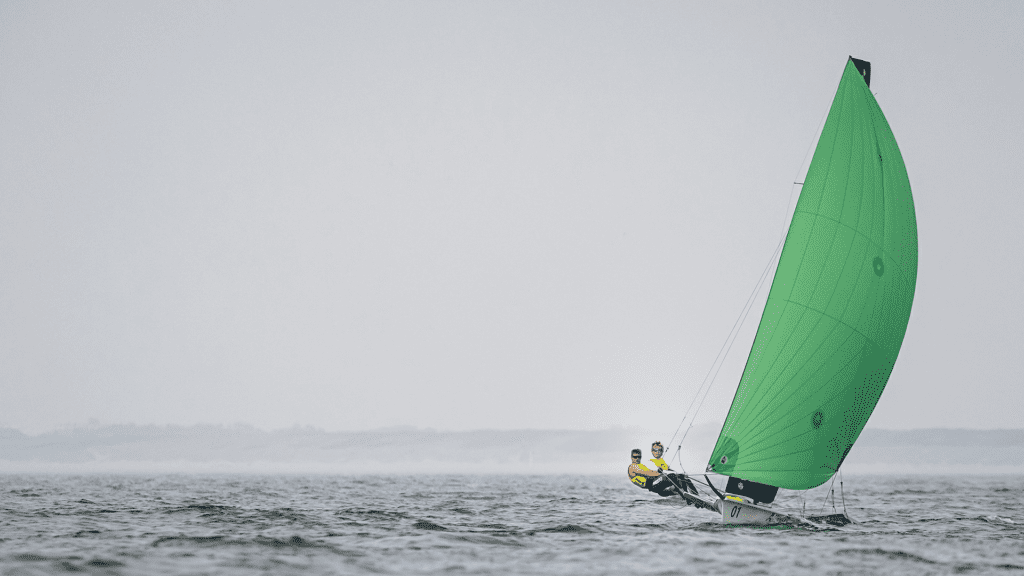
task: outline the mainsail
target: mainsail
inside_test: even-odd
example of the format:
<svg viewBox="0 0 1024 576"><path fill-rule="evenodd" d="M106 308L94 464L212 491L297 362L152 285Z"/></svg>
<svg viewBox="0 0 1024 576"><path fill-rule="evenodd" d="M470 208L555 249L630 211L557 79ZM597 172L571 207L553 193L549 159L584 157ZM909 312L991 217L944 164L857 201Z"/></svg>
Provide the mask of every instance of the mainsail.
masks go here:
<svg viewBox="0 0 1024 576"><path fill-rule="evenodd" d="M729 412L707 469L751 482L798 490L820 486L836 473L869 418L891 374L907 328L916 284L918 253L916 218L907 171L891 131L869 87L870 64L849 58L805 178L756 336Z"/></svg>

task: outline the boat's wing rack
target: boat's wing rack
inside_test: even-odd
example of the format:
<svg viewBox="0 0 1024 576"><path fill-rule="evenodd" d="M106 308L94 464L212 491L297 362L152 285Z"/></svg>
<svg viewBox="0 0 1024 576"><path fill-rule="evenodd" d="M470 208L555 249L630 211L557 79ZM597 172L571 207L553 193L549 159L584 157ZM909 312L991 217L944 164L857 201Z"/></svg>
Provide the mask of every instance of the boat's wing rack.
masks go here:
<svg viewBox="0 0 1024 576"><path fill-rule="evenodd" d="M707 509L714 512L719 512L720 510L716 501L709 500L687 492L677 492L685 501L699 509Z"/></svg>

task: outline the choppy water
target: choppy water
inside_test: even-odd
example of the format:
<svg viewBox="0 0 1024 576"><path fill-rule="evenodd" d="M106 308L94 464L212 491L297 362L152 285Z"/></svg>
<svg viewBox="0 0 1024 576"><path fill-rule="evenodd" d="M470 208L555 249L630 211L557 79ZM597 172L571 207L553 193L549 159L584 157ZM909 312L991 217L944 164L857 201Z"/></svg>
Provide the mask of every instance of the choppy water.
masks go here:
<svg viewBox="0 0 1024 576"><path fill-rule="evenodd" d="M350 477L160 476L0 476L0 574L49 574L73 571L100 574L438 574L637 574L867 574L1024 573L1024 477L846 477L845 504L855 524L835 530L723 527L719 517L632 488L624 477L395 477L380 481ZM808 510L820 508L823 489L807 494ZM790 495L784 503L800 508L800 496ZM843 509L837 483L837 508Z"/></svg>

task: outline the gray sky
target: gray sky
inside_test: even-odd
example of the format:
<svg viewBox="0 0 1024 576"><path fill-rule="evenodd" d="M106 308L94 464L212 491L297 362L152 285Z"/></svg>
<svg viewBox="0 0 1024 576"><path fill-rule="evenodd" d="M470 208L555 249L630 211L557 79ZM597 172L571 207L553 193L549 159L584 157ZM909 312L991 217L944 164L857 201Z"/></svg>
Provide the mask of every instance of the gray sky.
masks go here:
<svg viewBox="0 0 1024 576"><path fill-rule="evenodd" d="M873 62L872 84L904 155L916 201L921 255L916 300L900 359L869 427L1020 427L1024 396L1021 372L1022 200L1024 3L720 3L166 2L41 3L0 1L0 423L30 431L83 422L302 424L338 430L404 425L444 428L593 428L637 424L671 434L783 232L794 179L800 179L849 54ZM706 420L724 416L760 313L757 307L707 403Z"/></svg>

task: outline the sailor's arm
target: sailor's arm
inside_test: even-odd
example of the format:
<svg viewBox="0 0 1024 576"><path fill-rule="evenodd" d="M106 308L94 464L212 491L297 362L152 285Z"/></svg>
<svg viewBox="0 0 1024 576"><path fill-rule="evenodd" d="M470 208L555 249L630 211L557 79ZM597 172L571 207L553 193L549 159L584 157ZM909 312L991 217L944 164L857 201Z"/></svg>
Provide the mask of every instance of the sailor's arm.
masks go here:
<svg viewBox="0 0 1024 576"><path fill-rule="evenodd" d="M643 466L639 464L630 464L629 471L632 475L641 475L649 477L655 477L660 476L660 473L655 471L650 470Z"/></svg>

